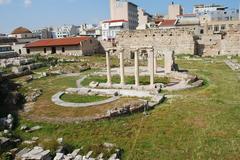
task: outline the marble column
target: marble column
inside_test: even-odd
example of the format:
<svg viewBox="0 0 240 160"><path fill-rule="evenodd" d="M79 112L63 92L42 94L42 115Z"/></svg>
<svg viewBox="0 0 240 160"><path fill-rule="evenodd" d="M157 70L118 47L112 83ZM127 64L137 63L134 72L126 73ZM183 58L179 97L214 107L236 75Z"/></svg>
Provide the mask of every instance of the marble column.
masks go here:
<svg viewBox="0 0 240 160"><path fill-rule="evenodd" d="M165 70L165 74L170 74L172 71L173 62L173 58L174 54L173 56L174 52L172 51L166 51L164 55L164 64L165 68L164 66Z"/></svg>
<svg viewBox="0 0 240 160"><path fill-rule="evenodd" d="M150 51L146 50L147 51L148 59L147 57L148 65L148 72L150 73L151 72L150 67L151 69L151 64L149 52Z"/></svg>
<svg viewBox="0 0 240 160"><path fill-rule="evenodd" d="M124 67L124 55L123 51L125 50L121 49L120 52L120 72L121 84L124 85L125 83L124 70L125 72Z"/></svg>
<svg viewBox="0 0 240 160"><path fill-rule="evenodd" d="M157 73L158 65L157 58L157 54L154 54L154 72Z"/></svg>
<svg viewBox="0 0 240 160"><path fill-rule="evenodd" d="M135 85L138 86L139 86L140 82L139 84L139 57L138 50L135 50L134 52L135 66Z"/></svg>
<svg viewBox="0 0 240 160"><path fill-rule="evenodd" d="M106 51L106 58L107 72L107 81L108 85L112 85L111 77L111 73L110 60L110 51Z"/></svg>
<svg viewBox="0 0 240 160"><path fill-rule="evenodd" d="M150 69L150 85L154 85L154 80L155 68L154 70L155 66L154 63L155 59L154 56L155 58L153 49L150 49L148 52L149 56L150 66L149 71Z"/></svg>
<svg viewBox="0 0 240 160"><path fill-rule="evenodd" d="M206 21L204 24L204 34L207 35L208 33L208 23Z"/></svg>

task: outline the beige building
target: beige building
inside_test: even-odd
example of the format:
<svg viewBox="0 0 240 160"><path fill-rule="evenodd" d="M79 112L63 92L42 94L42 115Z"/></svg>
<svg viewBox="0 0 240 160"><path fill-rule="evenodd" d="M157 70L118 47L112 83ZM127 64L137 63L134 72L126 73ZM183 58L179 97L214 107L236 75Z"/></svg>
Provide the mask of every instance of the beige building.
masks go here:
<svg viewBox="0 0 240 160"><path fill-rule="evenodd" d="M229 30L234 29L240 30L240 20L235 20L237 21L212 21L201 24L202 28L206 29L205 30L205 32L211 33L222 32L220 31L225 31ZM207 28L207 32L206 30Z"/></svg>
<svg viewBox="0 0 240 160"><path fill-rule="evenodd" d="M12 33L8 36L10 37L14 37L19 39L26 38L24 39L29 38L33 38L36 36L28 29L23 27L19 27L17 28L11 32Z"/></svg>
<svg viewBox="0 0 240 160"><path fill-rule="evenodd" d="M176 17L183 14L183 10L182 6L178 4L174 4L174 3L173 1L171 5L169 5L168 10L168 19L176 19Z"/></svg>
<svg viewBox="0 0 240 160"><path fill-rule="evenodd" d="M110 0L110 10L111 20L118 20L122 19L123 20L127 20L129 23L129 29L131 30L135 30L137 28L138 24L138 6L132 3L127 1L128 0Z"/></svg>
<svg viewBox="0 0 240 160"><path fill-rule="evenodd" d="M49 39L36 41L25 45L28 54L40 54L44 55L55 54L60 54L72 56L78 56L91 55L97 53L101 53L101 46L99 42L94 38L85 36L80 36L82 37L63 38L59 39Z"/></svg>
<svg viewBox="0 0 240 160"><path fill-rule="evenodd" d="M145 10L141 8L138 8L138 25L137 29L145 29L147 24L151 21L153 17L149 13L145 12Z"/></svg>

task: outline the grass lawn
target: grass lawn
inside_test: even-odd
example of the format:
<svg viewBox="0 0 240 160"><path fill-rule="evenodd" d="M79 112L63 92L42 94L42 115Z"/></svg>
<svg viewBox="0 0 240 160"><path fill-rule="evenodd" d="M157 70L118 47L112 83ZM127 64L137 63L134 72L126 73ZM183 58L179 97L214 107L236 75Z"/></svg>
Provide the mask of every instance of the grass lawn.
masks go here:
<svg viewBox="0 0 240 160"><path fill-rule="evenodd" d="M107 77L105 76L90 76L88 77L81 83L83 86L87 86L93 81L101 83L106 83L107 81ZM166 84L170 82L170 79L167 77L155 77L155 83L161 83ZM142 85L146 85L150 84L150 77L148 76L140 76L140 84ZM134 84L135 82L134 76L126 76L125 79L126 84ZM113 76L112 77L112 82L115 83L120 83L120 76L115 76L117 75Z"/></svg>
<svg viewBox="0 0 240 160"><path fill-rule="evenodd" d="M108 99L110 97L104 96L92 96L86 95L70 94L65 94L60 97L63 101L67 102L78 103L87 103L101 101Z"/></svg>
<svg viewBox="0 0 240 160"><path fill-rule="evenodd" d="M174 92L170 93L181 96L166 101L166 102L150 112L150 116L145 116L141 113L126 117L122 117L109 120L105 120L94 122L85 122L77 124L73 123L66 123L54 124L43 122L35 122L27 120L22 116L20 120L20 124L35 125L41 125L44 129L31 133L25 133L17 129L16 133L20 135L25 139L37 136L41 138L52 138L63 137L66 143L70 144L76 148L82 146L88 147L106 142L114 143L118 146L124 149L123 159L128 160L157 160L161 159L166 160L178 159L182 160L191 159L214 159L235 160L240 159L240 74L231 70L224 64L223 59L219 58L212 62L205 60L199 61L189 60L189 61L178 59L177 62L181 68L189 69L190 72L208 81L208 85L203 87L184 91ZM55 114L52 104L49 104L49 100L56 90L65 88L67 84L74 85L76 78L73 77L68 79L51 79L31 84L36 87L40 86L44 88L44 94L36 104L37 107L34 113L36 120L40 112L48 115ZM62 119L66 114L66 110L62 109L61 114L55 115Z"/></svg>
<svg viewBox="0 0 240 160"><path fill-rule="evenodd" d="M140 103L140 101L136 98L120 98L120 99L110 103L109 104L101 105L101 107L97 106L93 106L89 108L71 108L61 107L56 105L51 101L51 97L55 94L60 91L63 91L71 86L72 88L76 87L76 80L80 79L82 77L80 76L67 77L55 76L50 76L41 79L32 81L20 89L21 94L22 93L26 93L30 90L33 89L38 88L42 89L43 93L38 99L36 103L33 105L33 109L29 112L27 113L23 113L24 116L29 118L32 119L41 120L60 121L65 118L68 120L68 118L74 118L94 116L100 114L104 114L110 109L127 104L132 103ZM89 71L85 73L89 73L91 71ZM69 98L71 97L66 97Z"/></svg>

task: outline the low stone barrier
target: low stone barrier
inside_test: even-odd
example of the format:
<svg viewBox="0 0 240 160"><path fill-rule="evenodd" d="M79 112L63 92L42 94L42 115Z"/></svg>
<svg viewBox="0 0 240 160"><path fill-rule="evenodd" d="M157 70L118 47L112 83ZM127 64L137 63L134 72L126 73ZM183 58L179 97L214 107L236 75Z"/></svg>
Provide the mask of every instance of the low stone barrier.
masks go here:
<svg viewBox="0 0 240 160"><path fill-rule="evenodd" d="M120 98L119 96L115 96L105 100L97 102L85 103L76 103L66 102L62 100L61 101L61 97L64 93L65 95L65 92L59 92L52 97L52 102L53 102L58 105L64 107L88 107L101 105L105 104L110 103L119 99Z"/></svg>
<svg viewBox="0 0 240 160"><path fill-rule="evenodd" d="M226 65L234 71L240 71L240 64L234 61L230 60L226 60L225 63Z"/></svg>

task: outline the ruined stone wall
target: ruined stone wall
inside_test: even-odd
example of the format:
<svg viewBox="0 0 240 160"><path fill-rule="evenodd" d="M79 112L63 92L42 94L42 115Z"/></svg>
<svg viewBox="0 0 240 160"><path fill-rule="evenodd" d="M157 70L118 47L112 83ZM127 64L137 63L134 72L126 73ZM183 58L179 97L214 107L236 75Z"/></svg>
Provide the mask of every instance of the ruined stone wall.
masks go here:
<svg viewBox="0 0 240 160"><path fill-rule="evenodd" d="M197 52L196 54L204 56L216 56L221 54L221 47L222 35L220 34L213 35L213 34L211 35L200 35L198 38L196 48Z"/></svg>
<svg viewBox="0 0 240 160"><path fill-rule="evenodd" d="M221 55L240 55L240 31L230 31L225 35L224 35L222 40L221 43Z"/></svg>
<svg viewBox="0 0 240 160"><path fill-rule="evenodd" d="M118 47L121 47L125 49L124 53L129 57L131 56L130 53L131 48L136 47L153 46L154 50L157 55L163 55L166 51L173 50L175 51L175 54L191 54L191 55L195 54L195 49L196 49L195 45L195 41L194 32L189 30L179 29L168 29L164 30L145 30L127 31L121 32L121 33L117 35L116 42Z"/></svg>
<svg viewBox="0 0 240 160"><path fill-rule="evenodd" d="M200 35L198 40L197 41L197 51L199 55L206 56L228 55L240 55L240 31L228 31L225 33L219 34L201 35Z"/></svg>
<svg viewBox="0 0 240 160"><path fill-rule="evenodd" d="M230 30L224 33L214 34L197 34L193 29L189 28L174 28L176 29L154 30L146 30L126 31L122 32L117 35L116 42L117 47L123 48L125 49L124 53L125 53L127 59L132 57L130 52L132 48L137 48L153 46L155 53L159 56L170 50L174 50L176 55L183 54L189 54L193 55L193 54L205 56L231 55L240 55L240 30ZM144 56L144 53L142 53L141 56ZM116 51L115 54L119 54Z"/></svg>

